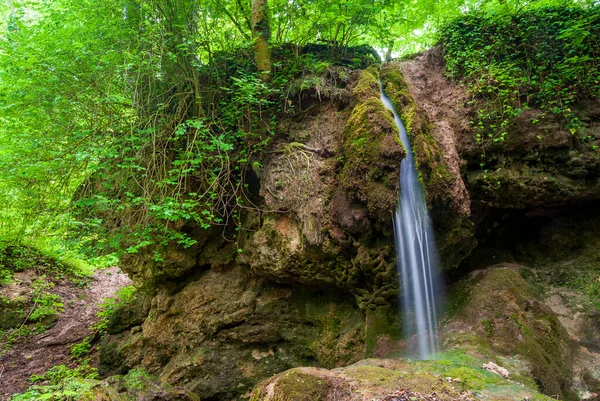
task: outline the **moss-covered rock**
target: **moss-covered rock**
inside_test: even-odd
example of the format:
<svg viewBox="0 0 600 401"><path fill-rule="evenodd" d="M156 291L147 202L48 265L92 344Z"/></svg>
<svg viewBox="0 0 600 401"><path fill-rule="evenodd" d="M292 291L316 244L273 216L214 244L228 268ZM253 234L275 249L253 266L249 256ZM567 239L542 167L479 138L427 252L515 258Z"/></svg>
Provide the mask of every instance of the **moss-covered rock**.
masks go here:
<svg viewBox="0 0 600 401"><path fill-rule="evenodd" d="M362 71L352 93L359 99L344 129L343 144L342 149L345 161L341 174L341 180L344 187L352 197L366 205L373 220L388 223L398 203L399 171L399 162L405 157L405 151L400 142L398 131L391 115L385 108L379 99L380 93L377 72L372 69Z"/></svg>
<svg viewBox="0 0 600 401"><path fill-rule="evenodd" d="M416 399L445 401L504 400L551 400L532 389L507 380L476 365L481 361L456 352L452 354L443 354L435 361L412 361L397 359L370 359L342 368L330 371L312 368L298 368L282 373L264 381L255 387L251 396L252 401L295 400L300 401L325 400L370 401L374 399L392 400L399 399Z"/></svg>
<svg viewBox="0 0 600 401"><path fill-rule="evenodd" d="M151 248L144 248L138 252L123 254L120 261L121 268L134 282L137 287L148 293L154 293L157 287L175 279L175 280L191 272L205 269L208 266L226 266L234 260L237 254L237 247L233 243L224 240L219 230L213 229L205 229L190 223L190 226L182 225L181 230L187 231L189 235L195 242L192 246L188 247L174 243L170 243L157 249Z"/></svg>
<svg viewBox="0 0 600 401"><path fill-rule="evenodd" d="M306 373L299 370L292 370L279 375L274 382L260 385L258 389L254 390L250 400L253 401L311 401L325 401L332 386L328 380L321 378L317 375Z"/></svg>
<svg viewBox="0 0 600 401"><path fill-rule="evenodd" d="M106 332L109 334L117 334L125 331L132 327L141 325L147 317L150 307L152 299L150 295L136 291L135 296L125 302L119 302L112 311L107 322Z"/></svg>
<svg viewBox="0 0 600 401"><path fill-rule="evenodd" d="M553 311L539 300L530 286L513 266L513 268L498 267L475 272L469 282L461 284L459 292L467 294L456 314L445 328L445 346L471 346L479 352L490 357L494 355L512 355L525 361L527 367L522 370L521 375L532 378L542 392L551 396L558 395L566 399L575 399L571 388L573 375L572 368L574 353L573 345L566 331Z"/></svg>
<svg viewBox="0 0 600 401"><path fill-rule="evenodd" d="M399 163L404 154L393 119L380 102L376 68L372 67L359 72L353 72L347 91L348 103L339 103L337 108L327 104L312 105L314 112L299 119L283 119L278 126L288 138L302 140L302 144L281 139L276 143L261 172L261 193L268 208L286 212L262 216L253 228L255 232L242 238L243 251L237 259L239 263L249 265L253 273L279 282L334 286L354 295L361 309L373 309L395 302L398 290L391 217L398 201Z"/></svg>

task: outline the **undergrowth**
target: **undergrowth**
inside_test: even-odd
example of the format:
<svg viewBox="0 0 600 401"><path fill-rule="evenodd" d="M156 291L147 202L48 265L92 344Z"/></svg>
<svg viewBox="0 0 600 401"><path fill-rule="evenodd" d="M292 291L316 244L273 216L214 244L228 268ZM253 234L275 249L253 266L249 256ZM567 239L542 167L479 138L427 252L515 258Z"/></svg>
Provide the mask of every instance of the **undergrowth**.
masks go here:
<svg viewBox="0 0 600 401"><path fill-rule="evenodd" d="M476 140L484 146L505 140L516 118L526 110L535 107L542 111L541 117L532 121L535 126L550 115L559 115L572 134L576 134L582 126L573 106L582 99L600 96L600 7L551 7L535 9L511 15L501 14L473 14L462 17L445 27L442 35L448 77L465 82L472 97L470 104L476 107L471 123L476 133ZM583 141L595 139L583 137Z"/></svg>
<svg viewBox="0 0 600 401"><path fill-rule="evenodd" d="M90 365L90 356L94 348L94 339L105 334L108 323L117 308L135 299L137 289L132 286L122 288L113 298L106 298L101 305L101 309L97 315L99 320L90 328L96 333L84 338L81 342L74 344L70 347L71 360L69 365L60 365L54 366L41 375L32 375L29 380L32 385L23 393L12 396L11 401L35 401L39 400L60 401L67 401L76 400L97 385L99 376L96 369ZM140 389L144 384L141 379L149 377L145 371L133 369L125 378L125 385L131 389Z"/></svg>
<svg viewBox="0 0 600 401"><path fill-rule="evenodd" d="M137 114L139 124L114 139L114 151L100 155L91 175L76 194L74 204L79 224L77 235L84 237L90 250L107 249L125 253L136 253L143 249L159 261L164 260L164 247L174 244L187 249L198 241L188 233L196 227L203 229L215 228L228 240L237 244L243 210L257 208L251 200L248 178L250 171L261 169L264 155L275 134L278 114L294 112L298 99L314 96L320 99L338 96L348 79L347 67L339 66L325 54L297 54L298 48L285 47L274 49L272 82L262 82L245 48L217 55L213 64L189 77L185 88L173 87L169 99L152 99L152 104L143 109L130 111ZM351 66L375 61L372 56L360 54ZM140 83L135 89L143 97L149 89ZM219 66L218 75L212 70Z"/></svg>
<svg viewBox="0 0 600 401"><path fill-rule="evenodd" d="M74 368L70 368L65 365L60 365L52 367L42 375L32 375L29 380L33 384L27 391L22 394L17 394L12 397L10 401L40 401L44 400L53 401L68 401L77 399L86 392L90 390L97 382L93 381L99 377L95 368L91 367L87 361Z"/></svg>

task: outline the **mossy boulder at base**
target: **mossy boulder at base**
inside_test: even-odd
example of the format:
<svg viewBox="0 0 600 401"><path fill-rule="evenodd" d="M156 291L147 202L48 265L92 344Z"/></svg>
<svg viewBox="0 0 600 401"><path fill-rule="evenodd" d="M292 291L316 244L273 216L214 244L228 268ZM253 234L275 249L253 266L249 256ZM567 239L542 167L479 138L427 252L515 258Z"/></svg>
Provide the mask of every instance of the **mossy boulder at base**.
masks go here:
<svg viewBox="0 0 600 401"><path fill-rule="evenodd" d="M538 393L534 389L522 386L474 365L479 363L479 360L460 353L441 355L436 361L414 361L398 359L368 359L340 369L330 370L311 368L298 368L282 373L264 381L255 387L250 398L251 401L323 401L342 400L346 401L403 400L473 401L478 400L550 400L550 398Z"/></svg>
<svg viewBox="0 0 600 401"><path fill-rule="evenodd" d="M467 281L456 285L457 294L450 294L450 303L457 302L453 306L455 315L444 327L444 347L470 347L485 355L511 355L525 362L526 366L520 374L524 377L530 377L542 392L550 396L557 395L568 400L576 400L572 389L573 363L575 356L575 348L567 332L554 312L537 297L533 289L520 274L521 266L508 264L473 272Z"/></svg>

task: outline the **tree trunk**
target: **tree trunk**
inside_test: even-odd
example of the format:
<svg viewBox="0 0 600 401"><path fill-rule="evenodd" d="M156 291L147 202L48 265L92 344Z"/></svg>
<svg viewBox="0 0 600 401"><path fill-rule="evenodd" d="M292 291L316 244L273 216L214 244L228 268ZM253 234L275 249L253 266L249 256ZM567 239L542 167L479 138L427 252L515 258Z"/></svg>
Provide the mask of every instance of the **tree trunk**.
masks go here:
<svg viewBox="0 0 600 401"><path fill-rule="evenodd" d="M268 43L270 35L270 27L268 13L268 0L252 0L252 30L254 38L254 51L255 61L263 82L269 82L271 79L271 58Z"/></svg>
<svg viewBox="0 0 600 401"><path fill-rule="evenodd" d="M391 62L392 60L392 50L394 45L394 41L390 41L385 56L385 62Z"/></svg>

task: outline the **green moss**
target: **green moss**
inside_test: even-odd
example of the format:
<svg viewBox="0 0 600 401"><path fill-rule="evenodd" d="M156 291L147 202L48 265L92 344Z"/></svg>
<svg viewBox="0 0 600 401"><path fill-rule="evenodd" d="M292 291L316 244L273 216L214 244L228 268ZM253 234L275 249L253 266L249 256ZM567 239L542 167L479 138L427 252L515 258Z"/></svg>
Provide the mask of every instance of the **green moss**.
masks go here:
<svg viewBox="0 0 600 401"><path fill-rule="evenodd" d="M466 286L471 289L468 299L456 314L454 323L471 330L469 334L457 334L456 338L447 337L448 341L474 347L484 355L512 355L519 356L525 360L530 368L521 370L527 384L534 384L547 395L559 394L566 399L575 399L570 389L572 373L571 369L573 356L570 339L567 333L551 310L537 300L534 291L521 276L517 269L493 268L480 273ZM463 293L464 285L458 288Z"/></svg>
<svg viewBox="0 0 600 401"><path fill-rule="evenodd" d="M124 378L124 383L127 388L133 390L138 390L142 389L149 383L156 379L143 369L131 369Z"/></svg>
<svg viewBox="0 0 600 401"><path fill-rule="evenodd" d="M488 386L507 384L499 375L484 370L466 366L460 366L451 368L445 371L444 374L453 378L461 378L461 386L466 390L480 390Z"/></svg>
<svg viewBox="0 0 600 401"><path fill-rule="evenodd" d="M279 375L269 382L276 382L272 396L268 399L271 401L325 401L328 393L331 386L328 381L313 375L305 374L296 370L292 370ZM266 390L266 384L261 384L252 393L250 401L260 401L264 399Z"/></svg>
<svg viewBox="0 0 600 401"><path fill-rule="evenodd" d="M392 365L386 363L376 366L377 360L369 360L345 369L344 374L354 381L358 382L360 387L376 394L395 389L399 387L406 388L412 391L426 394L434 392L443 396L441 400L454 400L460 391L486 390L498 386L510 386L510 383L495 374L477 367L461 365L446 359L430 361L396 362ZM452 380L445 380L448 376Z"/></svg>
<svg viewBox="0 0 600 401"><path fill-rule="evenodd" d="M443 161L441 152L431 132L431 127L425 112L419 108L409 91L406 83L399 70L389 63L382 70L381 76L385 90L399 113L404 124L411 142L419 175L429 199L436 195L429 192L438 192L438 187L443 187L451 184L452 177Z"/></svg>
<svg viewBox="0 0 600 401"><path fill-rule="evenodd" d="M401 322L399 321L398 314L389 306L384 307L379 307L374 310L367 310L366 314L365 333L365 356L371 356L377 347L378 342L382 337L386 337L392 340L400 340L402 331Z"/></svg>
<svg viewBox="0 0 600 401"><path fill-rule="evenodd" d="M361 71L358 79L356 85L352 89L352 93L356 98L361 99L367 99L374 96L378 98L379 88L378 78L379 76L379 72L376 67L373 66Z"/></svg>
<svg viewBox="0 0 600 401"><path fill-rule="evenodd" d="M437 359L425 361L414 361L399 359L367 359L350 366L329 372L312 369L295 369L279 375L262 383L253 390L251 401L264 400L268 390L269 394L276 394L276 400L289 400L330 399L334 394L341 399L359 389L362 399L379 399L401 388L417 394L426 395L435 395L435 399L442 401L453 401L457 399L516 400L528 399L547 401L551 399L542 395L529 388L503 378L496 374L481 368L483 359L472 356L465 350L456 349L449 352L439 354ZM317 389L314 393L299 393L299 389L304 390L307 385L311 385ZM321 382L325 377L331 379L327 384ZM469 392L474 398L464 398Z"/></svg>
<svg viewBox="0 0 600 401"><path fill-rule="evenodd" d="M399 135L392 116L385 108L379 99L379 91L376 77L370 71L363 71L357 87L361 88L358 95L359 102L354 108L344 130L344 141L343 150L344 164L342 169L341 178L342 183L352 197L366 205L372 217L381 222L388 221L391 214L396 206L398 198L398 181L400 161L405 156L405 151L399 140Z"/></svg>
<svg viewBox="0 0 600 401"><path fill-rule="evenodd" d="M379 389L389 389L397 386L399 381L405 377L406 373L400 370L393 370L385 367L366 365L358 365L346 368L345 373L348 377L361 383L367 383L372 387L376 387ZM419 382L418 378L415 382Z"/></svg>

